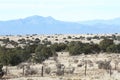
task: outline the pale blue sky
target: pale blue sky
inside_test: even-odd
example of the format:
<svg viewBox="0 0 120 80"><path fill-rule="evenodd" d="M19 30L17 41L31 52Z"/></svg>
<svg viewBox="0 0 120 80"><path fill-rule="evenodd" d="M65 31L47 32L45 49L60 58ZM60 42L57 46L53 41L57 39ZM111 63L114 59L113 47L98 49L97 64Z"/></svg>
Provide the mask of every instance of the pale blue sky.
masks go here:
<svg viewBox="0 0 120 80"><path fill-rule="evenodd" d="M46 17L47 16L51 16L56 19L66 21L82 21L86 20L103 19L110 19L118 17L120 17L120 0L0 0L0 20L7 20L21 18L28 17L26 16L38 15Z"/></svg>

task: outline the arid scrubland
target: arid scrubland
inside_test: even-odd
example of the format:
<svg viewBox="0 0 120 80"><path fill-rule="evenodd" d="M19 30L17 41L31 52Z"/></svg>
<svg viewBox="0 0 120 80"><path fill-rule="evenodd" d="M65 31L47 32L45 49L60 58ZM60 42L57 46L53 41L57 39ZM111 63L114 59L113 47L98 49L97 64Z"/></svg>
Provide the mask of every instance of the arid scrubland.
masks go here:
<svg viewBox="0 0 120 80"><path fill-rule="evenodd" d="M63 54L57 57L57 61L52 57L51 57L47 60L46 60L41 64L24 63L22 64L26 64L26 66L24 66L25 73L23 73L23 68L19 68L19 64L18 66L8 66L8 75L3 77L7 78L12 78L8 80L48 80L46 79L53 80L119 80L120 78L120 62L119 64L120 59L120 55L118 54L105 54L105 53L89 55L84 55L84 54L76 56L72 56L66 55L68 53L64 52L60 53L59 51L59 54ZM30 66L29 71L32 70L34 71L32 72L27 72L27 66L28 65ZM42 71L42 65L43 67L43 76L41 75ZM103 63L103 65L101 64L101 68L100 66L100 62L101 63ZM102 68L105 66L107 68ZM118 62L117 64L115 63ZM111 66L110 68L108 67ZM109 62L110 60L110 64ZM59 64L59 68L58 66ZM107 64L104 64L105 63ZM27 74L28 73L30 74Z"/></svg>
<svg viewBox="0 0 120 80"><path fill-rule="evenodd" d="M104 49L98 53L94 51L93 50L93 54L84 53L80 52L80 54L74 55L67 51L68 50L63 50L58 52L54 52L56 53L56 55L50 56L46 59L39 63L34 61L35 56L36 57L34 53L30 54L32 55L30 59L20 63L20 64L13 66L9 64L8 64L3 67L3 72L4 70L7 74L6 73L3 77L3 79L14 80L55 80L119 80L120 78L120 56L119 52L113 51L111 47L106 50L108 51L112 51L117 53L108 52L104 51ZM75 41L81 41L82 43L99 44L105 38L109 38L110 40L112 39L116 45L120 43L120 34L89 34L71 35L60 34L50 35L39 35L33 34L35 35L26 35L24 36L20 35L14 36L10 35L4 36L0 36L0 42L1 46L5 46L7 48L14 48L17 46L24 48L25 45L30 41L34 41L39 39L42 45L43 43L44 45L47 40L47 46L50 46L49 42L50 43L52 44L57 43L63 43L67 44L70 42ZM9 44L5 41L3 40L9 40ZM24 43L24 40L26 40L26 43ZM40 50L35 50L37 51L36 53ZM6 71L7 68L7 73Z"/></svg>

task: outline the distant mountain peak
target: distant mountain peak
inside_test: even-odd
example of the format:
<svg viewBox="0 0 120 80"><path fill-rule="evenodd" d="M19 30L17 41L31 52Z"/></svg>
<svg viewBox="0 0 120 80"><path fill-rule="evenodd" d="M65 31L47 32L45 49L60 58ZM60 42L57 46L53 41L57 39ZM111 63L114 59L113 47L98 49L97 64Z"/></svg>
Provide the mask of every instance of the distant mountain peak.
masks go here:
<svg viewBox="0 0 120 80"><path fill-rule="evenodd" d="M34 16L30 16L19 20L22 20L23 23L32 24L38 24L40 23L47 24L47 23L50 24L48 23L53 24L55 21L56 23L56 20L50 16L46 17L36 15L32 15Z"/></svg>
<svg viewBox="0 0 120 80"><path fill-rule="evenodd" d="M24 19L41 19L39 18L44 19L44 17L36 15L34 15L32 16L27 17Z"/></svg>
<svg viewBox="0 0 120 80"><path fill-rule="evenodd" d="M38 18L45 19L55 19L53 17L49 16L45 17L37 15L33 15L33 16L26 17L25 19L40 19Z"/></svg>
<svg viewBox="0 0 120 80"><path fill-rule="evenodd" d="M55 20L53 17L49 16L45 18L47 18L47 19L51 20Z"/></svg>
<svg viewBox="0 0 120 80"><path fill-rule="evenodd" d="M60 34L58 33L63 34L65 33L66 35L67 33L71 34L76 33L74 34L78 33L76 34L83 33L116 33L120 32L120 18L109 20L97 20L81 22L70 22L57 20L50 16L45 17L37 15L32 15L34 16L25 17L27 18L13 20L5 21L0 21L0 34L31 34L35 33L42 34L57 34L55 33Z"/></svg>

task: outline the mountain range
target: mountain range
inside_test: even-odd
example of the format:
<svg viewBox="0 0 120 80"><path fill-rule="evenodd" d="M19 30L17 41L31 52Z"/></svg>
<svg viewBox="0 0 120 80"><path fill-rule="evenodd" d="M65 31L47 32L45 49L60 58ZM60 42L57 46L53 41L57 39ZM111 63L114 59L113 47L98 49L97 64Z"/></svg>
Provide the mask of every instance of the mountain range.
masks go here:
<svg viewBox="0 0 120 80"><path fill-rule="evenodd" d="M76 34L93 33L119 33L120 31L120 18L117 18L109 20L95 20L87 21L73 22L63 21L57 20L49 16L50 17L44 17L36 15L28 17L27 17L23 19L10 20L6 21L0 21L0 35L4 35L13 34L11 35L18 34Z"/></svg>

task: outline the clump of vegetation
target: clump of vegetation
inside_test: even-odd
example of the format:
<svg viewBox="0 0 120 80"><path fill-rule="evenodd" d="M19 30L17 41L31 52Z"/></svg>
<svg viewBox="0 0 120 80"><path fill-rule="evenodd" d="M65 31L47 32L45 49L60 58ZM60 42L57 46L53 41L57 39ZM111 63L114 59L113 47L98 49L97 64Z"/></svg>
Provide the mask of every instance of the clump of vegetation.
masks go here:
<svg viewBox="0 0 120 80"><path fill-rule="evenodd" d="M84 53L85 54L94 54L102 52L113 53L120 53L120 44L115 44L113 40L111 40L116 36L112 36L112 39L108 39L110 38L108 37L104 37L102 41L98 44L92 43L83 43L79 41L74 41L66 43L55 43L53 44L47 40L44 40L42 44L42 41L38 38L34 39L36 40L31 40L27 39L27 40L23 38L18 40L18 43L9 39L10 38L7 38L0 40L1 42L2 40L5 45L6 46L0 46L0 62L4 65L10 65L14 66L20 64L20 63L28 61L30 58L31 60L31 56L34 52L35 56L34 57L34 62L37 63L42 63L42 62L50 57L53 57L54 56L56 52L66 51L70 52L70 55L79 55ZM13 44L15 45L14 48L9 48L5 47L9 44ZM18 44L24 44L24 46L22 47L18 47ZM70 35L68 38L72 38ZM82 36L80 39L83 38Z"/></svg>
<svg viewBox="0 0 120 80"><path fill-rule="evenodd" d="M3 66L4 65L0 64L0 80L4 75L4 71L2 70Z"/></svg>
<svg viewBox="0 0 120 80"><path fill-rule="evenodd" d="M107 70L111 69L111 68L110 62L112 61L99 61L97 62L98 66L99 69L103 69Z"/></svg>
<svg viewBox="0 0 120 80"><path fill-rule="evenodd" d="M39 72L35 69L30 68L30 66L27 66L26 69L25 74L26 76L31 75L37 74Z"/></svg>
<svg viewBox="0 0 120 80"><path fill-rule="evenodd" d="M64 65L59 63L59 64L56 65L57 69L56 75L57 74L59 76L64 75L64 67L65 69Z"/></svg>
<svg viewBox="0 0 120 80"><path fill-rule="evenodd" d="M50 74L51 70L50 66L49 68L48 66L45 70L45 71L46 74Z"/></svg>

